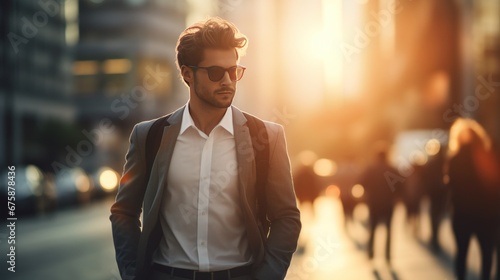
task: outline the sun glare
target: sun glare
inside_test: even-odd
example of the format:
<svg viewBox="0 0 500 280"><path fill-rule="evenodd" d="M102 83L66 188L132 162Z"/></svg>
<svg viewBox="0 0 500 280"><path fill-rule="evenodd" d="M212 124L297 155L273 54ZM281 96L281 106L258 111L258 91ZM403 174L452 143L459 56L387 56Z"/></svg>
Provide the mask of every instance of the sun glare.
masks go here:
<svg viewBox="0 0 500 280"><path fill-rule="evenodd" d="M343 57L339 47L343 39L343 25L342 0L322 0L322 6L323 32L318 36L317 43L321 44L317 50L317 53L321 55L323 59L325 86L327 93L327 98L330 99L334 98L333 93L337 92L342 88Z"/></svg>

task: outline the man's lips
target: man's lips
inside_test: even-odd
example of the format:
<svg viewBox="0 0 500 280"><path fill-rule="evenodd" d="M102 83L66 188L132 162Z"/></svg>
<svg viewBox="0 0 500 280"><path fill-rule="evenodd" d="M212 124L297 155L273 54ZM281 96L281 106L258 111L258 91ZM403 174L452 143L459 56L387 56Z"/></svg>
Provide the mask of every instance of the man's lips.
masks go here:
<svg viewBox="0 0 500 280"><path fill-rule="evenodd" d="M223 89L225 90L219 90L215 92L218 94L234 94L235 91L233 90L227 89Z"/></svg>

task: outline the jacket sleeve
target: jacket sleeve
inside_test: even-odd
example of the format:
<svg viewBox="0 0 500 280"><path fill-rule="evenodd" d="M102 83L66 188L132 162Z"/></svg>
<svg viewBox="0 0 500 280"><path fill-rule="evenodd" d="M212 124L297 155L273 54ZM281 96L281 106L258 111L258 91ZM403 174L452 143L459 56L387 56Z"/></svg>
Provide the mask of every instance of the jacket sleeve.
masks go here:
<svg viewBox="0 0 500 280"><path fill-rule="evenodd" d="M265 246L266 250L264 260L261 265L257 268L254 275L256 279L284 279L291 261L292 256L296 249L301 226L300 217L300 213L297 207L291 172L290 165L284 133L282 126L267 123L273 127L268 129L270 150L269 164L268 183L266 187L267 209L269 218L271 223L269 235Z"/></svg>
<svg viewBox="0 0 500 280"><path fill-rule="evenodd" d="M126 162L124 168L115 202L111 208L111 214L110 218L112 226L112 231L117 263L122 279L134 279L138 247L141 231L141 226L140 217L142 210L143 199L147 183L146 168L144 152L145 140L147 132L139 133L141 126L140 124L134 127L130 137L130 145L126 157Z"/></svg>

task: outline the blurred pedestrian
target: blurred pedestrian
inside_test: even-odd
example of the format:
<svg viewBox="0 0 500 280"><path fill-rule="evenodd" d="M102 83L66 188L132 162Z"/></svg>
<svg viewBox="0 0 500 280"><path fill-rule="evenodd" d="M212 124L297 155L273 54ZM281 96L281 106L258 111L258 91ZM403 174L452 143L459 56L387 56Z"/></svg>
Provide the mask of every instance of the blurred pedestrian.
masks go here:
<svg viewBox="0 0 500 280"><path fill-rule="evenodd" d="M420 233L420 216L421 204L424 197L425 191L424 185L425 185L423 174L424 170L424 166L414 163L410 166L413 171L410 175L406 177L403 183L403 186L400 190L401 201L402 201L406 209L406 220L409 227L415 237L418 237Z"/></svg>
<svg viewBox="0 0 500 280"><path fill-rule="evenodd" d="M242 78L245 68L237 63L247 40L232 23L219 18L211 18L188 27L181 35L177 44L177 63L181 76L189 90L189 101L185 106L165 117L137 124L132 131L123 174L115 202L110 210L117 264L123 279L180 279L284 279L296 246L301 226L291 175L283 128L275 123L265 122L241 111L231 105L235 94L237 81ZM156 161L148 160L152 146L147 139L157 131L161 132L154 139L161 140L155 153ZM262 218L270 221L270 231ZM140 217L143 212L142 227Z"/></svg>
<svg viewBox="0 0 500 280"><path fill-rule="evenodd" d="M322 191L318 177L313 170L312 166L308 165L300 165L294 173L293 180L294 178L294 184L296 195L302 207L306 204L310 204L314 214L314 201L320 196Z"/></svg>
<svg viewBox="0 0 500 280"><path fill-rule="evenodd" d="M398 171L389 164L387 160L387 146L384 144L377 146L376 156L375 160L362 174L360 183L364 186L367 204L369 209L370 222L369 229L368 255L371 260L374 256L374 248L375 230L379 224L385 225L387 229L385 255L387 261L390 262L391 254L391 222L395 200L395 190L400 187L398 184L399 180L393 180L399 176Z"/></svg>
<svg viewBox="0 0 500 280"><path fill-rule="evenodd" d="M465 279L467 254L471 237L475 235L479 242L481 253L481 279L490 279L493 252L495 241L495 229L499 219L498 212L499 205L498 190L500 180L499 175L500 168L492 150L491 140L482 127L475 120L458 118L453 124L450 131L449 145L445 170L445 180L451 191L452 215L452 226L455 237L457 252L455 263L455 272L458 280Z"/></svg>
<svg viewBox="0 0 500 280"><path fill-rule="evenodd" d="M425 194L429 197L430 209L430 216L432 233L431 234L431 247L435 252L439 252L441 249L438 239L441 222L446 212L449 201L449 188L446 187L443 181L443 170L445 162L445 158L446 154L445 149L440 149L437 154L432 156L423 168L421 175L422 175L422 186L425 190Z"/></svg>
<svg viewBox="0 0 500 280"><path fill-rule="evenodd" d="M350 235L349 227L354 223L354 210L357 205L363 201L363 192L356 193L356 191L363 187L358 185L362 168L354 157L350 156L340 161L338 165L338 170L334 177L334 183L339 189L339 196L342 206L344 217L344 227L349 237ZM354 188L354 194L352 193Z"/></svg>
<svg viewBox="0 0 500 280"><path fill-rule="evenodd" d="M300 164L293 173L294 186L297 198L300 204L301 215L303 215L302 222L303 220L301 234L298 243L297 254L303 254L306 250L307 245L310 237L310 233L313 220L307 218L314 218L315 214L314 201L321 195L322 189L321 191L320 181L313 169L312 165Z"/></svg>

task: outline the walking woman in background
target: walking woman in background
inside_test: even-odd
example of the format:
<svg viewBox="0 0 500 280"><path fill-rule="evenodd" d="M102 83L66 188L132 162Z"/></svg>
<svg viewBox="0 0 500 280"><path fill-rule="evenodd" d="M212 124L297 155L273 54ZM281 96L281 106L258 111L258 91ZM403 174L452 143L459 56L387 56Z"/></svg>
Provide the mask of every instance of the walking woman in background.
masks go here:
<svg viewBox="0 0 500 280"><path fill-rule="evenodd" d="M477 237L481 251L481 279L490 279L492 264L492 259L495 241L495 232L498 222L499 193L500 181L499 174L500 168L492 148L491 140L482 127L475 120L458 118L453 124L450 131L449 146L445 168L445 180L451 191L452 215L452 223L457 249L455 264L455 272L458 280L465 279L467 254L470 240L473 234Z"/></svg>

